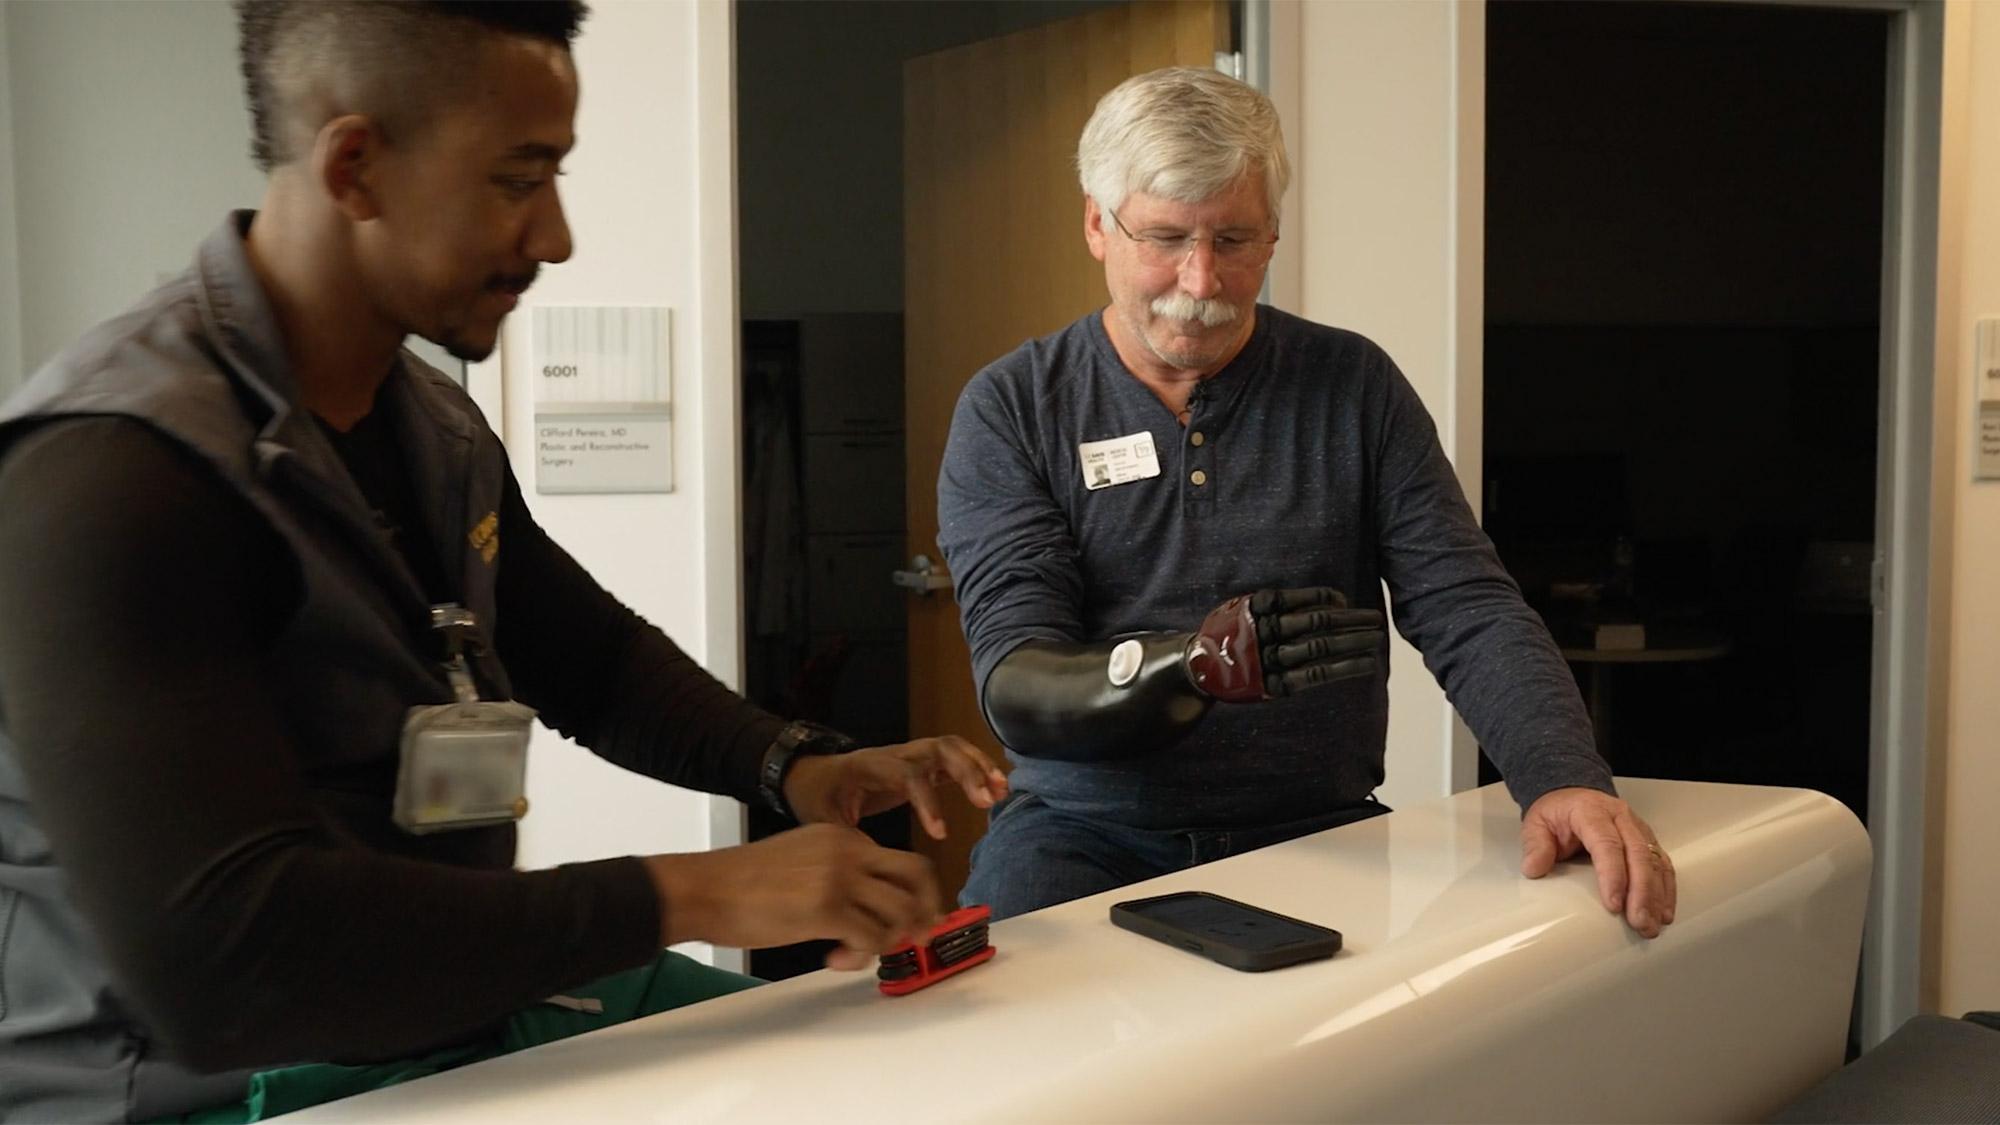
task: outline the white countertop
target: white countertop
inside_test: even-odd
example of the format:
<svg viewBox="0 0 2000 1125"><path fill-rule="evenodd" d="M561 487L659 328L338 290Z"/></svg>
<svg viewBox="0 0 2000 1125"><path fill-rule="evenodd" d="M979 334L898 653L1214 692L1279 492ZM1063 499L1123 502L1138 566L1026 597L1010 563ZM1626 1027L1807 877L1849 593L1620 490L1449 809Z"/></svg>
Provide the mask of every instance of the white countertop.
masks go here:
<svg viewBox="0 0 2000 1125"><path fill-rule="evenodd" d="M545 1122L572 1119L669 1121L1212 1120L1290 1119L1711 1120L1758 1118L1840 1063L1868 884L1870 849L1859 823L1832 799L1802 790L1624 779L1618 785L1675 857L1681 885L1677 924L1649 943L1599 906L1589 866L1575 862L1536 882L1519 876L1518 809L1497 785L993 925L993 961L904 998L882 997L871 973L816 973L311 1110L287 1121ZM1346 948L1336 958L1263 974L1244 974L1111 925L1110 903L1180 889L1208 890L1343 931Z"/></svg>

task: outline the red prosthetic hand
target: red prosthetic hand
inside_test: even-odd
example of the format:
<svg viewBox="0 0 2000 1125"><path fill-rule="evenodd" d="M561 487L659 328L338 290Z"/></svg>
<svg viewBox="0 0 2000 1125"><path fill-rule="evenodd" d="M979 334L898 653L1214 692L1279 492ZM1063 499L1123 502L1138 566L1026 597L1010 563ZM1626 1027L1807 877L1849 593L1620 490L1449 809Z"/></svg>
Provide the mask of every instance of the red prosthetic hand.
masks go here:
<svg viewBox="0 0 2000 1125"><path fill-rule="evenodd" d="M1381 611L1350 608L1343 594L1331 587L1265 590L1229 599L1208 614L1187 643L1184 660L1189 679L1201 692L1224 702L1254 702L1286 696L1332 681L1375 674L1386 633Z"/></svg>

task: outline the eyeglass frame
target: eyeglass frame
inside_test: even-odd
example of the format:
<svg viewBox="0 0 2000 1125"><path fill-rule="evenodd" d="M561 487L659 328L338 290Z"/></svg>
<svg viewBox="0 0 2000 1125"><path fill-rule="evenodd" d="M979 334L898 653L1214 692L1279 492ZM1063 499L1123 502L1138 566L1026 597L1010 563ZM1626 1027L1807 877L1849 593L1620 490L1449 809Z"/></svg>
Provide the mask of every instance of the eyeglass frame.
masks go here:
<svg viewBox="0 0 2000 1125"><path fill-rule="evenodd" d="M1248 239L1242 241L1243 247L1260 246L1265 248L1263 262L1244 262L1238 269L1267 263L1281 235L1275 230L1268 238ZM1117 230L1129 240L1135 243L1157 246L1167 240L1136 235L1124 226L1116 212L1107 208L1103 211L1111 218ZM1177 270L1184 268L1204 239L1191 230L1180 241L1186 242L1187 248L1172 265ZM1205 239L1211 247L1219 266L1226 261L1218 243L1219 233L1210 233Z"/></svg>

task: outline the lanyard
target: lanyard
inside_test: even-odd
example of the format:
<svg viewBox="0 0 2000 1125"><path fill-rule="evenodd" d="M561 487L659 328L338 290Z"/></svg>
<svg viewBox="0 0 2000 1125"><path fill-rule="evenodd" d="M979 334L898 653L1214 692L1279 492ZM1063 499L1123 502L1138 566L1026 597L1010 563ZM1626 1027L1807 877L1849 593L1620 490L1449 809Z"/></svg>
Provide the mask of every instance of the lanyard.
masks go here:
<svg viewBox="0 0 2000 1125"><path fill-rule="evenodd" d="M445 603L432 606L430 611L432 627L440 634L446 655L444 666L458 703L470 703L479 701L478 690L470 672L466 657L467 651L478 652L484 648L475 613L455 603Z"/></svg>

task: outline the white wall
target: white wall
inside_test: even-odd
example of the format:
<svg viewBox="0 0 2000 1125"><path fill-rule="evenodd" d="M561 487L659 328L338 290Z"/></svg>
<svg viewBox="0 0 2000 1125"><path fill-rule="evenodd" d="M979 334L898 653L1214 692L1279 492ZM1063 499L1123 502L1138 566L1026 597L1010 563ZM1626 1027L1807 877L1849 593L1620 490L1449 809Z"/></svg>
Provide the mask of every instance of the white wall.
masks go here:
<svg viewBox="0 0 2000 1125"><path fill-rule="evenodd" d="M1440 437L1475 508L1480 495L1481 423L1479 413L1483 272L1478 216L1482 214L1484 10L1477 2L1412 4L1391 0L1298 4L1276 0L1298 24L1296 56L1274 56L1274 86L1287 93L1295 80L1298 105L1285 125L1297 168L1285 235L1297 275L1296 311L1311 319L1359 331L1387 349L1414 386L1439 425ZM1414 648L1397 636L1392 644L1387 776L1381 797L1392 807L1438 797L1474 783L1477 750Z"/></svg>
<svg viewBox="0 0 2000 1125"><path fill-rule="evenodd" d="M566 163L561 187L577 249L571 263L546 269L528 304L664 305L672 310L675 492L655 495L536 495L528 317L516 314L505 328L500 356L474 373L475 386L498 365L504 384L506 440L535 517L609 589L731 684L737 682L737 630L735 314L729 184L729 12L725 5L598 0L575 48L582 85L577 148ZM699 850L740 837L740 805L642 781L541 729L530 758L531 814L522 825L521 863L528 867L610 855Z"/></svg>
<svg viewBox="0 0 2000 1125"><path fill-rule="evenodd" d="M1974 323L1980 317L2000 317L2000 76L1990 64L2000 56L2000 7L1954 0L1947 9L1940 225L1938 354L1939 394L1949 399L1956 453L1947 490L1954 527L1950 566L1948 700L1941 801L1944 813L1938 973L1938 1010L1948 1015L2000 1006L2000 880L1994 876L1993 856L2000 855L2000 824L1990 806L2000 787L2000 693L1993 690L2000 665L2000 482L1972 482L1975 452Z"/></svg>
<svg viewBox="0 0 2000 1125"><path fill-rule="evenodd" d="M109 0L99 3L8 3L8 68L13 97L12 152L18 244L21 365L30 371L92 324L124 308L161 278L187 268L196 245L232 207L255 206L263 183L248 157L249 126L238 79L232 11L218 0Z"/></svg>

